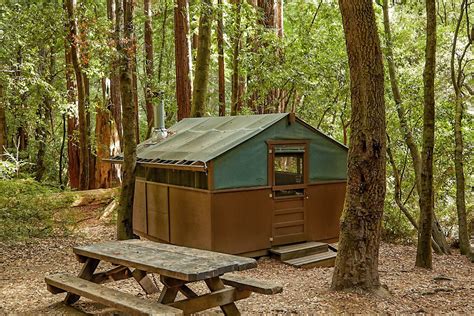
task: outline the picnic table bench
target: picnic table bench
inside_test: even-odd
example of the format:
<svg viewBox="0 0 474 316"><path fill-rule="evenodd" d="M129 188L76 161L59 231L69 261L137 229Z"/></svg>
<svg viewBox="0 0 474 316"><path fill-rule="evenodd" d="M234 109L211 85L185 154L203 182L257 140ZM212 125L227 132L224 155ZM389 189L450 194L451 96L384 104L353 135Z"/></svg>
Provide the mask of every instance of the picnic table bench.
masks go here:
<svg viewBox="0 0 474 316"><path fill-rule="evenodd" d="M113 241L84 246L75 247L73 251L83 266L78 276L63 273L46 276L47 289L53 294L68 292L65 299L65 304L73 304L82 296L122 311L135 315L178 315L195 313L219 306L226 315L240 315L234 302L249 297L252 292L269 295L282 292L282 287L267 281L256 280L230 273L255 268L257 264L254 259L196 249L140 240L127 240L125 241ZM149 277L150 273L159 274L163 287L157 302L112 289L101 284L133 277L148 295L161 291ZM197 281L204 281L211 293L199 295L186 285ZM105 261L117 266L107 271L95 272L100 261ZM178 292L184 295L186 299L176 300Z"/></svg>

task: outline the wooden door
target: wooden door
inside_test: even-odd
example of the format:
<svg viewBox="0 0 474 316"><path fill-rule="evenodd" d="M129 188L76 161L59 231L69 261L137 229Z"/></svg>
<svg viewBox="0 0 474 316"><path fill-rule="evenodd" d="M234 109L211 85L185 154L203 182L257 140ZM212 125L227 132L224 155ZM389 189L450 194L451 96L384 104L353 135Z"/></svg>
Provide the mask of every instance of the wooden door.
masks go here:
<svg viewBox="0 0 474 316"><path fill-rule="evenodd" d="M306 241L307 236L306 211L306 189L308 178L307 143L303 141L285 141L283 142L269 142L269 181L272 187L273 208L272 223L272 235L270 239L273 245L280 245Z"/></svg>

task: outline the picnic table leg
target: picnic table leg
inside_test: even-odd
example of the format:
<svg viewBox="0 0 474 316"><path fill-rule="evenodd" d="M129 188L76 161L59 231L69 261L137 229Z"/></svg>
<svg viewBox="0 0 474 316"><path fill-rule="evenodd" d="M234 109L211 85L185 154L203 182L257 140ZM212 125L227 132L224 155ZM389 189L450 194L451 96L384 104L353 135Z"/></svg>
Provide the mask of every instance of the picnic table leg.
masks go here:
<svg viewBox="0 0 474 316"><path fill-rule="evenodd" d="M100 261L101 260L91 258L87 258L78 276L78 277L83 279L89 281L92 279L94 271L95 271ZM75 294L69 293L68 293L64 301L65 304L70 305L76 302L80 299L80 296Z"/></svg>
<svg viewBox="0 0 474 316"><path fill-rule="evenodd" d="M219 277L215 277L210 279L205 280L206 283L209 289L213 292L224 289L225 287L224 283L222 281ZM235 303L232 303L220 306L225 315L240 315L240 313Z"/></svg>
<svg viewBox="0 0 474 316"><path fill-rule="evenodd" d="M149 277L148 278L147 272L143 271L144 270L135 269L132 273L133 278L137 281L142 288L147 294L151 294L159 292L158 288Z"/></svg>

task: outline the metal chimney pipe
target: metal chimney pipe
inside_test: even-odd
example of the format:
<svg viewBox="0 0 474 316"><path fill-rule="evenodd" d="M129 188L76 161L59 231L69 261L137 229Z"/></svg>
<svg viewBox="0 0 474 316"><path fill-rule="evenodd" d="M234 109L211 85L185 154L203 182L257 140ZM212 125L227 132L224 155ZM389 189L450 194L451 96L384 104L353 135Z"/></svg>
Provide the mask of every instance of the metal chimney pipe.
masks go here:
<svg viewBox="0 0 474 316"><path fill-rule="evenodd" d="M165 127L165 120L164 99L164 94L163 92L159 92L158 97L159 95L159 101L158 105L155 106L154 111L154 127L152 135L152 138L154 141L158 141L167 137L167 131Z"/></svg>

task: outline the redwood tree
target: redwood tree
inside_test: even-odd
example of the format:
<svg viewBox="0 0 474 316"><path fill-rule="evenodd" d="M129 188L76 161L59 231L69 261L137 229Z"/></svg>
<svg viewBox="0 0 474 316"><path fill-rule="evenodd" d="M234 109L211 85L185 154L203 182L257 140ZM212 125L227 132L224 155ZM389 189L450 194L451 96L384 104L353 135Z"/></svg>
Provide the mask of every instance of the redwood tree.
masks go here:
<svg viewBox="0 0 474 316"><path fill-rule="evenodd" d="M419 267L430 269L432 268L431 233L431 227L433 219L434 204L433 181L433 150L434 146L435 114L434 84L436 65L436 7L435 0L426 0L426 36L425 59L425 65L423 73L424 96L423 135L423 146L421 164L421 192L419 197L420 211L418 237L416 261L415 265Z"/></svg>
<svg viewBox="0 0 474 316"><path fill-rule="evenodd" d="M378 269L378 263L381 223L384 207L386 172L385 168L386 146L384 90L384 77L382 57L374 11L371 0L339 0L349 61L351 88L351 127L348 162L348 182L344 208L341 220L341 228L339 246L331 287L336 290L351 289L360 289L368 291L381 291Z"/></svg>
<svg viewBox="0 0 474 316"><path fill-rule="evenodd" d="M174 29L175 51L176 83L176 97L178 108L178 120L185 118L190 116L191 108L191 96L192 92L191 81L191 49L189 35L190 26L189 25L189 13L188 0L176 0L174 11Z"/></svg>
<svg viewBox="0 0 474 316"><path fill-rule="evenodd" d="M136 118L135 107L133 98L132 75L134 59L135 59L133 46L133 0L123 0L123 21L118 21L124 25L118 28L123 29L123 35L121 39L118 43L118 50L120 54L120 82L123 113L123 153L124 157L123 170L123 179L117 215L117 238L121 240L133 238L132 213L134 192L135 180L136 154ZM117 6L117 10L121 10L121 6Z"/></svg>
<svg viewBox="0 0 474 316"><path fill-rule="evenodd" d="M71 48L71 58L74 69L76 81L78 105L79 123L80 165L80 178L79 189L88 189L89 185L89 140L87 127L86 108L86 95L83 71L82 70L79 57L79 35L77 23L77 19L75 15L76 5L77 4L76 0L67 0L66 5L69 23L69 32L68 37Z"/></svg>
<svg viewBox="0 0 474 316"><path fill-rule="evenodd" d="M223 0L218 0L217 30L218 57L218 75L219 81L218 79L219 101L219 116L225 116L226 109L225 98L225 67L224 58L225 60L224 51L224 36L223 13L224 8L223 5Z"/></svg>
<svg viewBox="0 0 474 316"><path fill-rule="evenodd" d="M207 100L209 73L210 54L211 42L212 5L212 0L203 0L201 3L201 11L199 23L199 41L197 51L195 71L194 76L191 113L191 117L199 117L204 116Z"/></svg>

